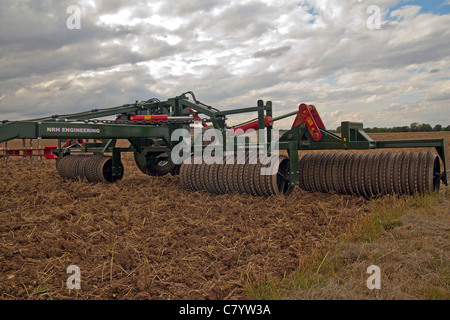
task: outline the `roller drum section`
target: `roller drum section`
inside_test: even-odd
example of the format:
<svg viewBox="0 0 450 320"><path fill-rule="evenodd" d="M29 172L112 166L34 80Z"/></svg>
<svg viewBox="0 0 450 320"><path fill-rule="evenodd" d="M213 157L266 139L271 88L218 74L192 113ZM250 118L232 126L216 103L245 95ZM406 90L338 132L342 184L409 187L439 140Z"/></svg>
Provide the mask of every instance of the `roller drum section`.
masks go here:
<svg viewBox="0 0 450 320"><path fill-rule="evenodd" d="M299 160L300 187L307 191L354 195L369 198L388 194L409 195L421 194L439 190L441 174L439 157L434 153L430 151L421 153L409 152L395 153L391 152L368 154L338 153L319 153L306 155Z"/></svg>
<svg viewBox="0 0 450 320"><path fill-rule="evenodd" d="M70 155L58 159L56 163L57 170L62 178L75 180L80 179L84 179L90 182L99 183L112 183L120 180L123 176L123 165L120 164L121 175L112 176L112 157L100 155L96 156L84 155Z"/></svg>
<svg viewBox="0 0 450 320"><path fill-rule="evenodd" d="M194 164L194 158L192 158L190 164L182 164L180 170L180 180L183 187L193 191L208 191L215 194L247 194L255 196L261 196L282 195L287 196L291 194L294 188L289 182L289 159L284 156L273 155L269 159L268 163L264 164L259 161L246 157L241 165L236 159L234 164L227 164L225 160L220 164L208 164L203 162L200 164Z"/></svg>

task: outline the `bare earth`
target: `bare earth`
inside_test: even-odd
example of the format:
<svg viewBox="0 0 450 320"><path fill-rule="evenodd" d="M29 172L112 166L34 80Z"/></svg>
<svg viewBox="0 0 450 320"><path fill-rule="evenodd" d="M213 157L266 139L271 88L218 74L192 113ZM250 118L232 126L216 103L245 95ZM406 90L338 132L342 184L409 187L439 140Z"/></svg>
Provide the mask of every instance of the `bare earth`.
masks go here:
<svg viewBox="0 0 450 320"><path fill-rule="evenodd" d="M204 192L192 192L182 189L177 176L151 177L144 175L136 167L131 154L123 156L125 172L124 180L112 185L94 184L83 181L66 181L58 175L53 160L44 160L41 168L22 167L22 159L9 159L8 168L0 167L0 298L7 299L251 299L246 287L250 284L272 279L280 279L296 271L305 259L343 234L351 233L354 225L371 213L371 201L344 195L309 193L297 188L289 198L272 197L268 198L243 195L214 195ZM78 265L81 271L81 290L68 290L66 268L71 265ZM432 138L446 136L450 141L450 133L396 134L394 139ZM374 140L393 139L391 135L373 134ZM314 298L314 296L300 296L297 298ZM445 231L437 226L436 233ZM444 245L448 246L448 238L444 238ZM21 141L15 143L21 147Z"/></svg>

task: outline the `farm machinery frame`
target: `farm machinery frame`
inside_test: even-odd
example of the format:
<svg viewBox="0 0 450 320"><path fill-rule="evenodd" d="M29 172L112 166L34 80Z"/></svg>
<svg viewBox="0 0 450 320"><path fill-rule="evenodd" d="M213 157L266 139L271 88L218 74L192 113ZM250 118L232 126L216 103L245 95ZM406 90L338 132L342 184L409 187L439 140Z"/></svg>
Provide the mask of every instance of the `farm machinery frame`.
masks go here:
<svg viewBox="0 0 450 320"><path fill-rule="evenodd" d="M298 110L273 118L272 102L259 100L256 106L222 111L198 101L191 91L164 101L153 99L112 108L98 109L66 115L57 115L25 121L3 121L0 125L0 143L15 139L59 139L58 148L45 150L46 158L56 158L56 166L61 176L74 179L83 178L92 182L116 182L125 175L120 155L124 152L133 152L137 167L143 172L151 176L159 176L167 174L180 175L180 181L185 188L195 191L206 190L216 194L233 193L244 193L263 196L278 195L289 195L297 185L308 191L333 192L369 197L387 194L418 194L439 189L441 181L447 186L449 182L449 162L446 139L397 140L375 141L364 132L362 123L344 121L341 125L342 132L341 137L326 129L314 105L299 104ZM207 163L203 161L177 162L173 160L173 152L182 141L170 139L177 129L191 130L191 123L200 123L204 130L195 130L193 139L188 140L187 153L184 158L194 157L196 152L206 150L203 134L207 128L213 128L222 137L215 150L222 150L221 159L231 156L235 161L239 150L243 151L245 161ZM296 116L291 129L278 136L273 135L273 123L291 116ZM243 113L257 113L256 119L231 127L226 124L229 116ZM262 169L269 165L261 162L256 155L264 151L272 162L271 172L262 174ZM433 148L438 152L392 152L388 149ZM18 154L18 150L3 148L0 152L0 157L7 158ZM240 135L258 130L257 143L251 142L248 136L242 139ZM131 144L127 147L117 147L118 139L126 139ZM299 151L318 151L299 157ZM286 155L280 155L273 148L274 142L278 150L284 150ZM357 150L372 150L376 152L361 154ZM101 120L112 115L115 119ZM334 152L323 152L327 150L338 150Z"/></svg>

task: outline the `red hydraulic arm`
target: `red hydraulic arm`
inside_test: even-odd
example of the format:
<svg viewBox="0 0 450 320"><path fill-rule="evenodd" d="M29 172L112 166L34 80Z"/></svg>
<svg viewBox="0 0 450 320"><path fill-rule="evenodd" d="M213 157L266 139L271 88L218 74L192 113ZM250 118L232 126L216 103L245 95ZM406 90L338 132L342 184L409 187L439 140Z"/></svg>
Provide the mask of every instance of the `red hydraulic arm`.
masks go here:
<svg viewBox="0 0 450 320"><path fill-rule="evenodd" d="M254 130L254 131L258 130L259 126L259 124L258 119L254 121L237 127L232 128L231 131L231 135L233 136L237 136L246 132L250 130ZM265 118L265 127L273 126L273 124L272 117L268 116L266 117Z"/></svg>
<svg viewBox="0 0 450 320"><path fill-rule="evenodd" d="M165 114L159 115L138 115L130 116L130 121L160 121L181 120L189 120L193 119L198 120L203 120L198 115L193 109L189 109L192 115L192 117L188 116L189 117L171 116ZM205 127L208 125L204 122L202 122L203 127Z"/></svg>
<svg viewBox="0 0 450 320"><path fill-rule="evenodd" d="M167 121L168 119L168 115L137 115L133 116L130 116L130 121Z"/></svg>

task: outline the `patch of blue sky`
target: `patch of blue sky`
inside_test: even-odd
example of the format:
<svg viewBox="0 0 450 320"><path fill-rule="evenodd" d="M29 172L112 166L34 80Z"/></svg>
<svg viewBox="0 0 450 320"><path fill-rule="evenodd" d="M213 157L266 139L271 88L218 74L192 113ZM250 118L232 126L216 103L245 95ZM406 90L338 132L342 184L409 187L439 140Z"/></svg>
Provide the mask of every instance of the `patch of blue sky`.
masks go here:
<svg viewBox="0 0 450 320"><path fill-rule="evenodd" d="M442 77L435 79L429 81L433 81L432 82L447 81L450 80L450 77L446 76L448 77Z"/></svg>
<svg viewBox="0 0 450 320"><path fill-rule="evenodd" d="M407 70L407 73L412 74L418 73L422 73L427 71L426 69L422 67L423 68L414 68Z"/></svg>
<svg viewBox="0 0 450 320"><path fill-rule="evenodd" d="M312 15L316 15L317 13L316 14L315 9L312 5L311 7L309 7L306 11Z"/></svg>
<svg viewBox="0 0 450 320"><path fill-rule="evenodd" d="M325 78L327 79L325 79L327 83L332 84L336 84L338 79L337 80L337 76L336 75L332 75L327 77Z"/></svg>
<svg viewBox="0 0 450 320"><path fill-rule="evenodd" d="M445 15L450 13L450 0L402 0L395 5L389 8L390 12L394 11L408 5L413 5L422 7L419 14L428 13L439 15Z"/></svg>

